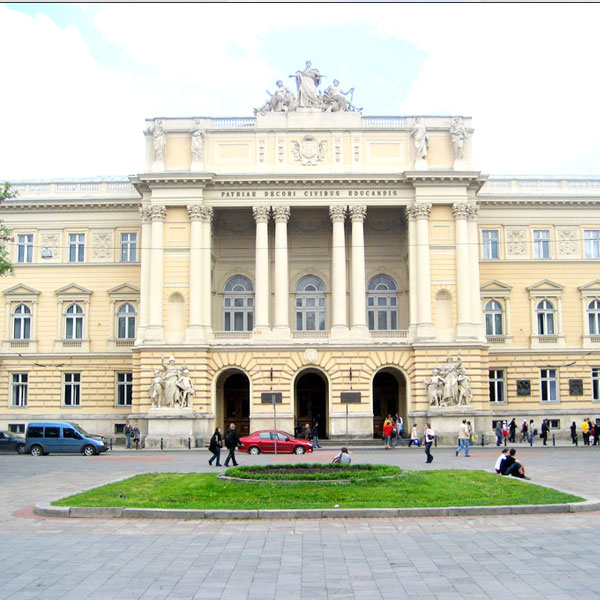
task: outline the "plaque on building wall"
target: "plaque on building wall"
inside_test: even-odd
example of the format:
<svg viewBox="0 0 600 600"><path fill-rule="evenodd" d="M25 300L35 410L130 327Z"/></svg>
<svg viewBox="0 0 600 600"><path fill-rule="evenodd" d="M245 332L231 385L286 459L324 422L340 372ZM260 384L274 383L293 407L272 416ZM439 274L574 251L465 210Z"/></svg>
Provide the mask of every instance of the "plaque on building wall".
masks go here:
<svg viewBox="0 0 600 600"><path fill-rule="evenodd" d="M583 379L569 379L569 396L583 396Z"/></svg>
<svg viewBox="0 0 600 600"><path fill-rule="evenodd" d="M531 396L531 384L530 380L517 380L517 396Z"/></svg>
<svg viewBox="0 0 600 600"><path fill-rule="evenodd" d="M341 403L347 404L352 403L361 403L361 392L341 392Z"/></svg>
<svg viewBox="0 0 600 600"><path fill-rule="evenodd" d="M261 404L282 404L282 392L262 392L261 395Z"/></svg>

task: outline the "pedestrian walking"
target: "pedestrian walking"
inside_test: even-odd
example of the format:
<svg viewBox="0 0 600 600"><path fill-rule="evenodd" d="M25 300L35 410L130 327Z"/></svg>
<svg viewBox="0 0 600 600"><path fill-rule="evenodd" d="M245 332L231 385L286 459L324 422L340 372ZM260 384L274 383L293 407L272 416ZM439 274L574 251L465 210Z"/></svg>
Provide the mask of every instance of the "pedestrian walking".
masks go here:
<svg viewBox="0 0 600 600"><path fill-rule="evenodd" d="M209 450L212 454L212 457L208 461L209 465L213 466L212 465L216 459L216 466L221 466L220 461L220 454L223 443L222 442L222 435L220 427L216 427L215 431L209 442Z"/></svg>
<svg viewBox="0 0 600 600"><path fill-rule="evenodd" d="M524 441L528 441L528 425L526 420L524 420L520 431L521 433L520 443L523 443Z"/></svg>
<svg viewBox="0 0 600 600"><path fill-rule="evenodd" d="M130 423L129 420L127 420L124 427L124 432L126 439L126 447L127 449L131 449L131 439L133 431L133 428Z"/></svg>
<svg viewBox="0 0 600 600"><path fill-rule="evenodd" d="M231 423L228 431L225 437L225 445L229 452L227 457L224 463L224 466L228 467L231 459L233 466L237 466L238 464L235 457L235 452L240 443L240 439L238 434L236 430L236 425L233 423Z"/></svg>
<svg viewBox="0 0 600 600"><path fill-rule="evenodd" d="M384 449L390 449L391 445L392 434L393 426L391 418L387 418L384 422L383 429L382 434L383 432L384 444Z"/></svg>
<svg viewBox="0 0 600 600"><path fill-rule="evenodd" d="M502 422L497 420L495 428L496 442L497 447L501 446L502 441L503 431L502 426Z"/></svg>
<svg viewBox="0 0 600 600"><path fill-rule="evenodd" d="M433 456L431 453L431 447L436 436L434 431L431 427L429 423L425 423L424 438L425 451L427 458L426 463L430 463L433 462Z"/></svg>
<svg viewBox="0 0 600 600"><path fill-rule="evenodd" d="M312 432L311 427L309 423L306 423L304 429L304 438L307 440L312 440Z"/></svg>
<svg viewBox="0 0 600 600"><path fill-rule="evenodd" d="M570 432L572 443L573 444L578 445L577 426L575 421L572 421L572 423L570 427Z"/></svg>
<svg viewBox="0 0 600 600"><path fill-rule="evenodd" d="M517 424L515 418L513 418L510 423L509 426L509 442L514 443L515 443L515 439L517 427Z"/></svg>
<svg viewBox="0 0 600 600"><path fill-rule="evenodd" d="M410 448L414 443L415 447L419 445L419 437L417 427L414 423L411 429L410 437L408 445Z"/></svg>
<svg viewBox="0 0 600 600"><path fill-rule="evenodd" d="M584 419L581 426L583 442L586 446L590 444L589 439L590 434L590 430L589 419Z"/></svg>
<svg viewBox="0 0 600 600"><path fill-rule="evenodd" d="M138 450L141 448L141 431L139 427L138 423L135 423L133 429L133 437L134 441L135 449Z"/></svg>
<svg viewBox="0 0 600 600"><path fill-rule="evenodd" d="M312 437L313 449L320 449L321 447L319 440L319 430L318 425L319 425L318 421L315 421L315 422L312 429Z"/></svg>
<svg viewBox="0 0 600 600"><path fill-rule="evenodd" d="M535 427L534 421L532 418L529 422L529 444L533 444L535 437L538 433L538 431Z"/></svg>
<svg viewBox="0 0 600 600"><path fill-rule="evenodd" d="M458 456L459 452L463 449L465 450L465 457L469 457L470 439L471 434L469 428L469 426L466 419L463 419L461 424L459 428L459 432L458 436L459 440L459 445L455 452L455 456Z"/></svg>
<svg viewBox="0 0 600 600"><path fill-rule="evenodd" d="M396 433L395 444L396 447L401 444L404 445L403 434L404 430L402 417L396 413L395 425L396 429Z"/></svg>
<svg viewBox="0 0 600 600"><path fill-rule="evenodd" d="M540 437L543 441L543 445L545 446L547 445L547 441L549 430L550 428L548 419L544 419L542 422L541 428Z"/></svg>

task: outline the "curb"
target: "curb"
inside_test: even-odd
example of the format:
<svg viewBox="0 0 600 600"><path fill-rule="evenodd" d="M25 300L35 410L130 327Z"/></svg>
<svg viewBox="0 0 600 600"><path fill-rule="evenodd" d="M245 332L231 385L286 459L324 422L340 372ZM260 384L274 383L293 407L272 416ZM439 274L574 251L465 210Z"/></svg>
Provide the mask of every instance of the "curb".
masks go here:
<svg viewBox="0 0 600 600"><path fill-rule="evenodd" d="M132 518L155 519L180 519L184 520L215 519L227 520L240 519L311 519L334 518L394 518L427 517L511 515L528 514L559 514L589 512L600 510L600 499L588 499L580 503L502 506L398 508L316 509L223 510L200 510L104 507L65 507L53 506L48 503L34 505L34 514L49 517L76 518Z"/></svg>

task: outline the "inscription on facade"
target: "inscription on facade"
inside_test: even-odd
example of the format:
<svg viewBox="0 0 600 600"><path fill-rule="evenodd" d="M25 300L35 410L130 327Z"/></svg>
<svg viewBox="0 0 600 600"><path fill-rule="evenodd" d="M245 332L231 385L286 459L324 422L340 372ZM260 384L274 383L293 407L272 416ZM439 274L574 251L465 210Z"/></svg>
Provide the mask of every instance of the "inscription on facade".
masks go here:
<svg viewBox="0 0 600 600"><path fill-rule="evenodd" d="M365 189L343 190L339 189L329 190L278 190L233 190L221 191L219 197L223 199L242 198L310 198L369 197L399 197L399 190L393 189Z"/></svg>

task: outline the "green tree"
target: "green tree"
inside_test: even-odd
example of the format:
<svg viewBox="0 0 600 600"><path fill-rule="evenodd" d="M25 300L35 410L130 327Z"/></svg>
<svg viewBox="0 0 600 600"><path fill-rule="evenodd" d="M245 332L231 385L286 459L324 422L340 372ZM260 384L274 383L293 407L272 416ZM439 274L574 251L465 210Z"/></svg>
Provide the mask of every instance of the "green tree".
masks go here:
<svg viewBox="0 0 600 600"><path fill-rule="evenodd" d="M9 242L12 241L11 232L0 219L0 276L14 273L14 269L12 264L10 261ZM5 200L17 197L17 191L12 189L9 183L6 181L0 189L0 204Z"/></svg>

